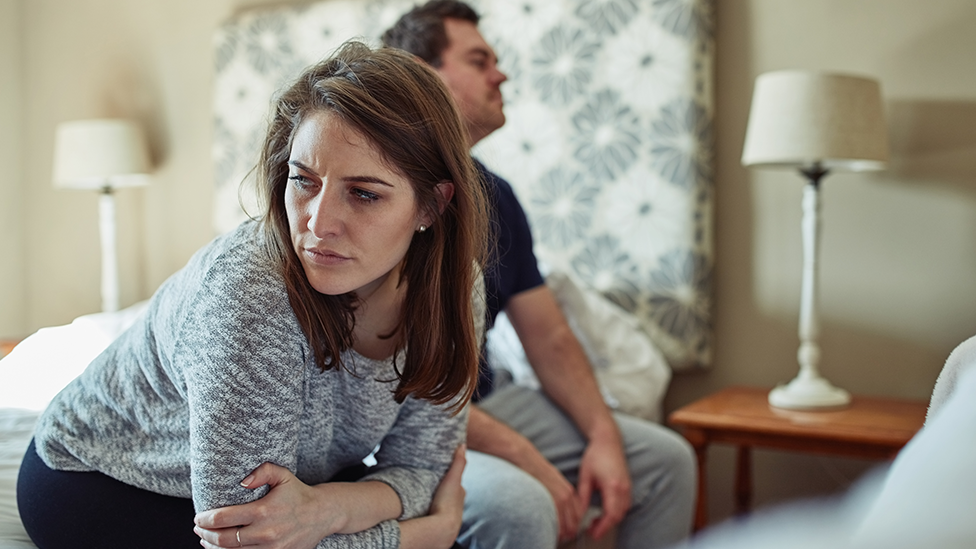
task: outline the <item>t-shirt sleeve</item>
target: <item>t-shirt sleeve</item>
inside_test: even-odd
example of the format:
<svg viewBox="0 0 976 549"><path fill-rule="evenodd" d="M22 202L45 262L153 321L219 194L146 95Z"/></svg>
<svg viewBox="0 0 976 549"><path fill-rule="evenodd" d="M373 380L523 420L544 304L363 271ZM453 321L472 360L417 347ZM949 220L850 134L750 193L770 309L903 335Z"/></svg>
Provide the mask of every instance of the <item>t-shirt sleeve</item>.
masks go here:
<svg viewBox="0 0 976 549"><path fill-rule="evenodd" d="M513 296L544 284L533 249L534 244L528 219L510 184L496 175L482 168L482 174L493 198L492 211L493 209L494 253L486 273L486 281L489 327L492 325L497 314L506 307L508 300Z"/></svg>

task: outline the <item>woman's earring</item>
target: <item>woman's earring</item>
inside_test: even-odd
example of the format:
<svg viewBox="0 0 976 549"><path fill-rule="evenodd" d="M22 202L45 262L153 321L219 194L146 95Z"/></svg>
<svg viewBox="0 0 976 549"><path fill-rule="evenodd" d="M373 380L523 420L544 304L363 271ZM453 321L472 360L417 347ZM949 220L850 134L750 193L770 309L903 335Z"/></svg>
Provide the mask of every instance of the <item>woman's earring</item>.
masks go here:
<svg viewBox="0 0 976 549"><path fill-rule="evenodd" d="M428 228L424 225L420 225L418 231L418 232L422 233L426 231L427 229Z"/></svg>

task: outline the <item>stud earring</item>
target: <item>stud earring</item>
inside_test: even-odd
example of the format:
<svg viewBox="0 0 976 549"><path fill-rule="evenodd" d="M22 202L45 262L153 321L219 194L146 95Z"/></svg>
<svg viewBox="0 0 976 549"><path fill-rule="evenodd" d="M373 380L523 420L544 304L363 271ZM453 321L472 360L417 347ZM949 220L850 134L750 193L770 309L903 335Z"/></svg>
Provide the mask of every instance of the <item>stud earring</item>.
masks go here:
<svg viewBox="0 0 976 549"><path fill-rule="evenodd" d="M426 231L427 229L428 228L424 225L420 225L418 232L422 233Z"/></svg>

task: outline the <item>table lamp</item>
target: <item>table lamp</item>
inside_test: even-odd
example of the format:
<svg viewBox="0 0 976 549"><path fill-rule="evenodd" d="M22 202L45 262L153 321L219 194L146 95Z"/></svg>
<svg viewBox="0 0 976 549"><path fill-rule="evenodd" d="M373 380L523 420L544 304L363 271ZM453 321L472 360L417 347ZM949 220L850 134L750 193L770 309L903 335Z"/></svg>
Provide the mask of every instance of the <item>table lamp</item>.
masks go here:
<svg viewBox="0 0 976 549"><path fill-rule="evenodd" d="M143 186L149 184L149 162L145 139L139 127L133 121L116 119L97 119L66 122L59 125L56 131L54 169L54 187L60 188L100 191L99 215L102 262L101 294L103 311L110 312L119 310L119 290L116 248L116 231L114 190L123 187Z"/></svg>
<svg viewBox="0 0 976 549"><path fill-rule="evenodd" d="M797 170L807 179L802 200L803 269L799 326L800 346L798 351L799 373L793 380L772 390L768 401L775 407L793 409L810 409L844 406L850 402L849 392L831 385L818 371L820 349L818 344L817 283L820 180L831 171L863 171L884 169L888 158L888 146L879 85L876 80L847 75L788 70L762 74L756 80L742 157L742 165L759 168L788 168Z"/></svg>

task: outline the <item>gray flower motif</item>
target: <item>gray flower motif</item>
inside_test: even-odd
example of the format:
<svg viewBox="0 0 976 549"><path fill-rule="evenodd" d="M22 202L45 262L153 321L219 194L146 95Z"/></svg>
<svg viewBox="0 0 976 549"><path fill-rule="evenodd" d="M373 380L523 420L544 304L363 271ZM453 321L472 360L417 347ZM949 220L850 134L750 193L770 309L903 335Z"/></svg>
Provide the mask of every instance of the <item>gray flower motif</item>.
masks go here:
<svg viewBox="0 0 976 549"><path fill-rule="evenodd" d="M365 6L362 9L362 22L363 28L362 35L370 38L375 37L378 43L383 32L384 32L395 24L402 14L406 12L409 6L401 2L392 0L367 0L364 2L356 2Z"/></svg>
<svg viewBox="0 0 976 549"><path fill-rule="evenodd" d="M620 29L626 26L634 17L638 10L638 6L636 0L580 0L575 10L575 14L588 23L600 34L615 34Z"/></svg>
<svg viewBox="0 0 976 549"><path fill-rule="evenodd" d="M636 285L632 282L637 276L637 267L629 255L620 249L619 241L612 236L602 235L592 240L571 262L572 269L585 282L624 309L631 312L636 310L639 291Z"/></svg>
<svg viewBox="0 0 976 549"><path fill-rule="evenodd" d="M653 16L666 30L689 41L699 40L705 42L710 40L713 32L713 0L653 0Z"/></svg>
<svg viewBox="0 0 976 549"><path fill-rule="evenodd" d="M282 59L291 59L294 54L288 39L287 24L283 14L269 14L255 18L245 32L244 41L247 57L252 67L260 73L267 75L278 70L284 64L292 64L287 61L283 63Z"/></svg>
<svg viewBox="0 0 976 549"><path fill-rule="evenodd" d="M533 225L544 242L555 247L565 247L582 237L590 225L595 206L595 201L600 188L587 181L582 174L559 167L545 174L537 185L533 188L530 201Z"/></svg>
<svg viewBox="0 0 976 549"><path fill-rule="evenodd" d="M674 184L690 190L710 186L712 177L713 142L711 120L708 114L701 105L686 99L680 99L664 106L661 110L658 118L652 123L651 146L652 165L664 179Z"/></svg>
<svg viewBox="0 0 976 549"><path fill-rule="evenodd" d="M215 72L219 75L230 63L237 51L239 31L234 23L228 23L217 32L214 38L215 56Z"/></svg>
<svg viewBox="0 0 976 549"><path fill-rule="evenodd" d="M622 103L618 92L613 90L605 90L598 93L572 117L572 122L576 131L570 138L575 145L574 155L579 161L588 166L598 176L613 179L628 169L637 157L637 149L640 143L640 124L638 116L627 105Z"/></svg>
<svg viewBox="0 0 976 549"><path fill-rule="evenodd" d="M535 70L534 83L544 101L562 105L567 103L574 97L582 93L592 78L592 70L600 44L588 39L582 30L559 26L546 33L542 38L536 48L536 54L532 61Z"/></svg>
<svg viewBox="0 0 976 549"><path fill-rule="evenodd" d="M707 336L709 330L710 288L711 266L709 260L703 255L687 250L675 250L661 257L659 269L651 274L650 282L651 294L648 301L650 315L663 330L680 341L690 343Z"/></svg>
<svg viewBox="0 0 976 549"><path fill-rule="evenodd" d="M214 164L215 174L218 186L226 185L230 185L235 174L238 161L238 146L233 136L220 116L217 116L214 121L214 137L212 147L212 156Z"/></svg>

